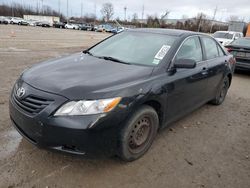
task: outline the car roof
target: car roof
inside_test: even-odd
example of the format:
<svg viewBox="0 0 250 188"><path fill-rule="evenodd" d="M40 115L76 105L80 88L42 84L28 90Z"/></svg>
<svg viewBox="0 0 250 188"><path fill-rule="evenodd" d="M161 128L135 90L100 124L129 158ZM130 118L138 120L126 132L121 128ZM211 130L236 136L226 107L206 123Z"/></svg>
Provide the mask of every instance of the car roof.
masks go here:
<svg viewBox="0 0 250 188"><path fill-rule="evenodd" d="M194 35L197 34L201 35L201 33L194 32L185 30L172 29L168 29L154 28L139 28L135 29L128 30L130 31L139 32L149 33L162 34L174 36L190 35Z"/></svg>
<svg viewBox="0 0 250 188"><path fill-rule="evenodd" d="M214 33L228 33L231 34L240 33L242 32L229 31L217 31Z"/></svg>

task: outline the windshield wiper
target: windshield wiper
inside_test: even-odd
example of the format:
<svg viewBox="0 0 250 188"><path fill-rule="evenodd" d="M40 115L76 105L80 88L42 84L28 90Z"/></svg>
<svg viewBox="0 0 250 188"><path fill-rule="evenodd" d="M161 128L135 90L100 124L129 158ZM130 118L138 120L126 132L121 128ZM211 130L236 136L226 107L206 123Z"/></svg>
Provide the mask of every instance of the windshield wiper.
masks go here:
<svg viewBox="0 0 250 188"><path fill-rule="evenodd" d="M86 50L84 50L83 53L85 54L89 54L90 56L94 56L93 55L90 51Z"/></svg>
<svg viewBox="0 0 250 188"><path fill-rule="evenodd" d="M112 61L120 63L125 64L131 65L131 63L123 61L113 57L107 56L101 56L97 57L99 58Z"/></svg>

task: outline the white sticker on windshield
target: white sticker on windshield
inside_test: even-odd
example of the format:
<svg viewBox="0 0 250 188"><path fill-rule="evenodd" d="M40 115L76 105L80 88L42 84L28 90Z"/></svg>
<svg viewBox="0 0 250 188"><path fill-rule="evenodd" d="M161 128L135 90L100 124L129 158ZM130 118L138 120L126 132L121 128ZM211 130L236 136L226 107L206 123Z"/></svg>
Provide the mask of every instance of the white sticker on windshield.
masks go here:
<svg viewBox="0 0 250 188"><path fill-rule="evenodd" d="M159 51L155 56L155 59L162 60L169 50L171 46L167 45L163 45Z"/></svg>

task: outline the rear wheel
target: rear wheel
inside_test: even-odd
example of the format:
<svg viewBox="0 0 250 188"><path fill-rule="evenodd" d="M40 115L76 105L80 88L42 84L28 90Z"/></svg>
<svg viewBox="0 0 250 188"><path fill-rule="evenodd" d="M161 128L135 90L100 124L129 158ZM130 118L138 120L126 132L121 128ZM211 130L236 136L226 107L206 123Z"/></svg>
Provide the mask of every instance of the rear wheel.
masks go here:
<svg viewBox="0 0 250 188"><path fill-rule="evenodd" d="M226 76L223 81L215 97L215 98L210 102L215 105L219 105L223 103L227 94L228 89L230 84L229 78Z"/></svg>
<svg viewBox="0 0 250 188"><path fill-rule="evenodd" d="M122 129L121 134L120 141L121 139L118 156L119 155L124 161L131 161L135 160L139 158L145 154L152 144L156 135L158 129L159 123L159 121L158 116L156 112L152 107L148 106L145 105L132 115L132 116L128 121L125 127Z"/></svg>

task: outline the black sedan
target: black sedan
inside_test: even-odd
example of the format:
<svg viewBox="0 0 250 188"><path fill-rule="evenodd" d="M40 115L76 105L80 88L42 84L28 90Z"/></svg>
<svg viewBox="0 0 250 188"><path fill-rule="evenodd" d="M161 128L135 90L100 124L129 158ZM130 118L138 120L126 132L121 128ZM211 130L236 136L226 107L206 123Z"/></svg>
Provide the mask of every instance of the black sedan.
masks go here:
<svg viewBox="0 0 250 188"><path fill-rule="evenodd" d="M236 60L236 67L234 68L241 70L250 70L250 37L246 37L244 38L240 38L234 41L230 44L226 46L225 46L229 52L235 56Z"/></svg>
<svg viewBox="0 0 250 188"><path fill-rule="evenodd" d="M45 21L41 22L36 22L36 26L45 27L51 27L50 23Z"/></svg>
<svg viewBox="0 0 250 188"><path fill-rule="evenodd" d="M55 22L53 25L53 27L63 29L65 28L66 23L60 22Z"/></svg>
<svg viewBox="0 0 250 188"><path fill-rule="evenodd" d="M207 35L188 31L157 29L136 29L125 31L110 37L81 53L74 54L70 56L52 60L36 65L28 70L24 71L14 85L10 98L10 117L15 128L30 142L40 147L69 153L89 156L94 155L117 155L125 161L133 161L145 154L152 144L157 132L166 126L208 102L217 105L223 103L232 79L232 72L235 61L232 55L227 53L216 40Z"/></svg>

